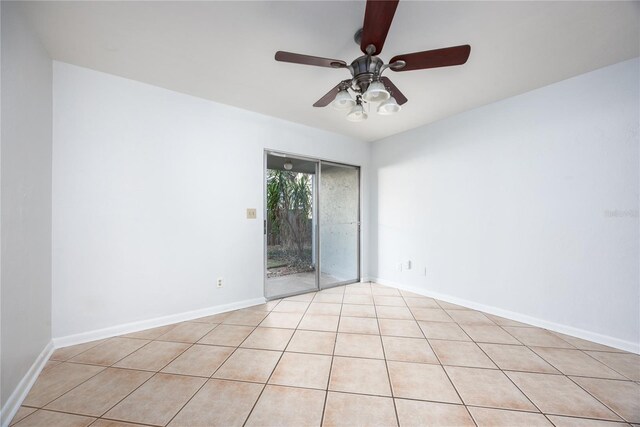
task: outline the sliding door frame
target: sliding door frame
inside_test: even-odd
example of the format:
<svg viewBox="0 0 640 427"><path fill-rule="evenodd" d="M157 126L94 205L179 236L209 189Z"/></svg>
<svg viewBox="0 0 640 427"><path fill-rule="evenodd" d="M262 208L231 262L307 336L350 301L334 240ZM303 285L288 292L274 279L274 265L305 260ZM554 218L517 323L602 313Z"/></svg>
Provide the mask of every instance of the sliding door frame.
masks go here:
<svg viewBox="0 0 640 427"><path fill-rule="evenodd" d="M264 149L263 158L263 174L262 178L263 182L263 295L267 301L277 299L293 296L349 284L361 282L361 213L362 209L361 170L360 166L316 158L273 149ZM316 278L315 289L297 291L282 295L267 297L267 277L268 255L267 250L268 244L267 223L267 215L268 211L267 202L267 159L269 155L272 155L313 162L315 163L316 173L313 190L313 215L316 224L313 230L315 237L315 273ZM357 246L357 275L356 279L339 282L323 288L320 285L321 259L320 236L320 216L319 195L321 178L321 168L322 164L353 168L357 170L358 182Z"/></svg>

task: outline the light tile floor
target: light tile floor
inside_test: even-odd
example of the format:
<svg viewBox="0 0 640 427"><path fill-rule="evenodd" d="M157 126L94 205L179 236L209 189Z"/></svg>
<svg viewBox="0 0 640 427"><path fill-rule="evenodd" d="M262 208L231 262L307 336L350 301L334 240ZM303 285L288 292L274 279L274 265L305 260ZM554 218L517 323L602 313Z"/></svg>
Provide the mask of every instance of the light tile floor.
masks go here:
<svg viewBox="0 0 640 427"><path fill-rule="evenodd" d="M129 426L138 424L161 426L366 426L611 426L640 424L640 356L411 293L365 282L284 299L245 309L56 350L11 424L18 426Z"/></svg>

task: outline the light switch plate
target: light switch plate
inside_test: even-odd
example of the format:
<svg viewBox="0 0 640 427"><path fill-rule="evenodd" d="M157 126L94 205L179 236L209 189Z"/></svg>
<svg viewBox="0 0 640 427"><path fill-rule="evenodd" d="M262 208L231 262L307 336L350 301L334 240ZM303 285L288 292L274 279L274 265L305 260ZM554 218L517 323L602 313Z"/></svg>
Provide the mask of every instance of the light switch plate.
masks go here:
<svg viewBox="0 0 640 427"><path fill-rule="evenodd" d="M256 217L257 213L255 208L248 208L246 211L246 215L247 219L256 219Z"/></svg>

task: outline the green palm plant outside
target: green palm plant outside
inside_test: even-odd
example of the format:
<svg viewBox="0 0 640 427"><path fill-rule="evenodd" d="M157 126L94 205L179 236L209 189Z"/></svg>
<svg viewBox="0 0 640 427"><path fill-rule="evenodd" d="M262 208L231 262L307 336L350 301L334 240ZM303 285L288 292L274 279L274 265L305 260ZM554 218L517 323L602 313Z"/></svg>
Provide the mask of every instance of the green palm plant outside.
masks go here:
<svg viewBox="0 0 640 427"><path fill-rule="evenodd" d="M304 249L310 238L308 231L309 224L311 220L312 202L312 183L308 174L279 170L268 170L267 177L267 203L268 219L270 227L269 234L279 240L283 247L294 249L300 259L304 258Z"/></svg>

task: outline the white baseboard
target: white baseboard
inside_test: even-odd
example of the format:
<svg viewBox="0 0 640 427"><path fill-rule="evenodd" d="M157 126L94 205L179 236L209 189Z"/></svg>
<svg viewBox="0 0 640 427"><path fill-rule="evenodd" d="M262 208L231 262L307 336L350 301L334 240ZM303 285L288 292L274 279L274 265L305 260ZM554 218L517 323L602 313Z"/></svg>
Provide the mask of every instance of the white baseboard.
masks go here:
<svg viewBox="0 0 640 427"><path fill-rule="evenodd" d="M38 356L30 368L15 389L5 404L0 411L0 425L3 427L7 427L15 415L48 360L54 350L54 345L51 340Z"/></svg>
<svg viewBox="0 0 640 427"><path fill-rule="evenodd" d="M408 291L447 302L470 308L516 321L547 329L553 331L583 339L622 350L640 354L640 344L566 325L557 323L534 317L503 309L478 303L468 300L451 296L390 281L380 278L371 278L372 282Z"/></svg>
<svg viewBox="0 0 640 427"><path fill-rule="evenodd" d="M195 319L234 310L240 309L265 303L265 299L261 297L228 304L220 305L192 311L186 312L140 321L117 325L109 327L61 337L57 337L53 339L54 348L65 347L120 335L171 324Z"/></svg>

